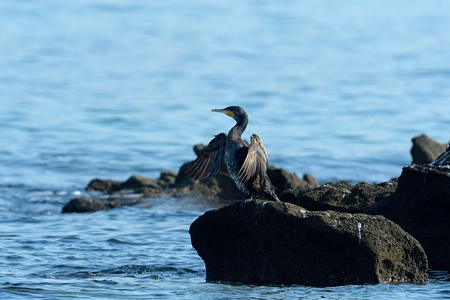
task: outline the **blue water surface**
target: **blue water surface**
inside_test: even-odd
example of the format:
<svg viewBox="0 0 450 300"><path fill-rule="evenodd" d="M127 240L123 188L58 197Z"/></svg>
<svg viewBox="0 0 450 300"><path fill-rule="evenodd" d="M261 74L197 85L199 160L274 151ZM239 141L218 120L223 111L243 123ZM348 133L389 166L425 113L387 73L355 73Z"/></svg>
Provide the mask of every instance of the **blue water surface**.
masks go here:
<svg viewBox="0 0 450 300"><path fill-rule="evenodd" d="M195 157L191 147L197 143L206 143L217 133L226 131L234 124L231 118L210 112L212 108L239 105L247 110L251 120L244 137L257 132L268 150L271 164L299 174L310 173L321 183L338 180L381 182L400 175L402 166L411 163L411 138L424 133L443 144L449 142L450 108L450 1L434 0L424 2L398 1L217 1L119 1L113 0L47 1L21 1L5 0L0 3L0 201L0 298L11 299L101 298L172 299L212 298L283 299L291 298L326 299L399 299L450 298L449 276L446 272L432 271L429 285L370 285L327 288L294 287L260 287L206 283L204 265L190 244L189 225L205 211L216 207L194 199L156 198L139 206L86 214L60 214L62 206L72 198L88 194L83 188L94 177L124 180L134 173L153 178L164 170L178 171L181 164Z"/></svg>

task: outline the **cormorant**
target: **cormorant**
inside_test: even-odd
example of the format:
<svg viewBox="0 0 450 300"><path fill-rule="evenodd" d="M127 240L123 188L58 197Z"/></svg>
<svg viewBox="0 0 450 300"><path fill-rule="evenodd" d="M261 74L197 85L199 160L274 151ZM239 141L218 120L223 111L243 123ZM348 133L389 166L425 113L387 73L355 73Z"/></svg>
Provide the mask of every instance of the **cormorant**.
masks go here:
<svg viewBox="0 0 450 300"><path fill-rule="evenodd" d="M248 122L248 116L244 109L238 106L230 106L223 109L212 109L213 112L222 112L236 120L236 125L230 129L228 135L221 133L215 136L198 156L191 166L186 172L188 177L194 180L205 178L212 174L222 173L231 177L241 191L246 194L247 198L253 199L254 196L265 196L272 200L280 201L274 191L274 189L267 174L268 156L267 152L259 136L254 133L251 137L251 142L249 146L247 142L242 140L242 134L246 129Z"/></svg>

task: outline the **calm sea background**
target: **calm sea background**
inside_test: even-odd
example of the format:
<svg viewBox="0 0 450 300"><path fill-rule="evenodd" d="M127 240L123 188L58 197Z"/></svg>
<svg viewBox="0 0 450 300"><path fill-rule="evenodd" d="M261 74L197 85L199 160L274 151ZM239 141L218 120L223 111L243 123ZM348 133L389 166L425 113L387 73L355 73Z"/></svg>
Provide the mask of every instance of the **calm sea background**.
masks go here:
<svg viewBox="0 0 450 300"><path fill-rule="evenodd" d="M206 283L204 264L190 244L189 225L205 211L214 208L195 199L156 198L138 206L84 214L60 214L62 206L74 197L88 194L83 188L95 177L124 180L134 173L154 178L163 170L177 171L181 164L194 158L192 146L197 143L206 143L217 133L227 131L234 124L231 118L209 112L213 108L240 105L247 110L251 120L244 137L256 132L265 143L272 164L298 174L311 173L321 183L339 180L381 182L400 175L402 166L411 163L411 138L423 133L442 143L450 141L450 1L263 1L112 1L100 0L58 1L54 0L28 1L2 0L0 4L0 269L0 298L9 299L158 299L302 299L401 299L450 298L449 273L433 270L428 285L371 285L316 288L299 286L283 287L263 287Z"/></svg>

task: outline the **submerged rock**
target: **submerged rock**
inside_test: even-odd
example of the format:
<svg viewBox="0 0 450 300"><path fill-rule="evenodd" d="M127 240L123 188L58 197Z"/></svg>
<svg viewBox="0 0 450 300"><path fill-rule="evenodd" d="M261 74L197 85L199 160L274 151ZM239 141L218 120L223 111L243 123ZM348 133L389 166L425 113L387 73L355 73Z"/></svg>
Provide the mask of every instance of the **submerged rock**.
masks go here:
<svg viewBox="0 0 450 300"><path fill-rule="evenodd" d="M383 282L392 283L406 282L427 283L427 261L425 253L418 242L394 223L381 216L342 213L329 211L323 212L312 212L293 204L267 201L245 201L207 212L191 225L190 232L193 246L206 264L206 281L221 281L250 284L269 285L299 284L317 286L328 286L350 284L379 283Z"/></svg>

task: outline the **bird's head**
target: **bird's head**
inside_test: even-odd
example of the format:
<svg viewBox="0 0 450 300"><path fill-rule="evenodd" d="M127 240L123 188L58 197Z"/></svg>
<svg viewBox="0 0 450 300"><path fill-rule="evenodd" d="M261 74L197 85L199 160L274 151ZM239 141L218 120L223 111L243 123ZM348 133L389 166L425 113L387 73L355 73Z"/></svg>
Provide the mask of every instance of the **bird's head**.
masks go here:
<svg viewBox="0 0 450 300"><path fill-rule="evenodd" d="M238 106L230 106L223 109L212 109L213 112L221 112L235 119L238 124L243 124L248 122L248 118L247 114L244 109Z"/></svg>

